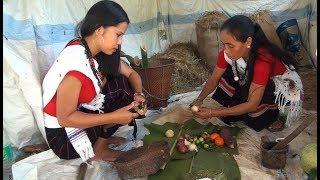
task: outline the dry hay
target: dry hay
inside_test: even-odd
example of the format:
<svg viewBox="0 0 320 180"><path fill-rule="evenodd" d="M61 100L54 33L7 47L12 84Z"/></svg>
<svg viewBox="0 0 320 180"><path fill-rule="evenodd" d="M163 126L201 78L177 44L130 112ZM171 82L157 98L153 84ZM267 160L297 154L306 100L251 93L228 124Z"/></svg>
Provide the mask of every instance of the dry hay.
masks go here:
<svg viewBox="0 0 320 180"><path fill-rule="evenodd" d="M157 54L151 57L150 60L155 59L170 58L175 60L175 70L173 76L171 87L171 91L170 94L176 94L188 92L195 90L195 88L203 84L207 79L210 73L208 69L207 69L199 62L200 60L198 57L196 47L191 43L177 43L170 46L162 53Z"/></svg>
<svg viewBox="0 0 320 180"><path fill-rule="evenodd" d="M283 49L282 43L276 31L277 24L275 22L272 18L272 16L271 11L265 10L259 10L249 16L250 19L255 22L258 23L264 32L269 41L273 43L282 49Z"/></svg>
<svg viewBox="0 0 320 180"><path fill-rule="evenodd" d="M190 42L188 43L176 43L170 46L162 53L157 54L151 57L150 60L155 59L170 58L175 60L175 71L173 75L171 90L170 94L176 94L194 91L196 87L197 87L203 84L211 73L208 67L204 66L199 57L199 53L195 45ZM228 17L222 13L215 11L213 12L207 12L196 21L197 26L199 25L200 27L205 29L210 28L217 28L217 24L222 24Z"/></svg>
<svg viewBox="0 0 320 180"><path fill-rule="evenodd" d="M213 12L208 12L203 15L204 16L199 17L197 21L195 22L197 27L198 26L199 26L204 29L218 28L218 26L221 26L224 21L229 17L224 14L216 11L211 11Z"/></svg>
<svg viewBox="0 0 320 180"><path fill-rule="evenodd" d="M267 19L263 17L266 16L270 17L269 16L271 17L271 12L267 10L258 10L260 11L255 11L254 13L249 16L249 17L252 21L260 23L258 22L261 21L265 21L271 25L275 24L273 23L275 22L271 19Z"/></svg>

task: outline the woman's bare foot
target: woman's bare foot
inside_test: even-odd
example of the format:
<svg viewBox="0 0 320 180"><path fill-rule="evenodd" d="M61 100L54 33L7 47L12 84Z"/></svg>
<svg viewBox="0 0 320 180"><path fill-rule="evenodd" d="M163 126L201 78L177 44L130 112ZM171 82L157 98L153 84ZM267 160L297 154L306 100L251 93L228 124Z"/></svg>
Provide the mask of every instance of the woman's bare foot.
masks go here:
<svg viewBox="0 0 320 180"><path fill-rule="evenodd" d="M278 119L279 120L277 120L271 124L268 128L269 131L273 132L280 131L284 129L284 122L283 121Z"/></svg>
<svg viewBox="0 0 320 180"><path fill-rule="evenodd" d="M94 148L95 157L94 157L90 160L95 161L101 160L113 162L121 153L121 151L111 149L107 147L108 143L108 139L101 138L99 137L95 144L93 150Z"/></svg>

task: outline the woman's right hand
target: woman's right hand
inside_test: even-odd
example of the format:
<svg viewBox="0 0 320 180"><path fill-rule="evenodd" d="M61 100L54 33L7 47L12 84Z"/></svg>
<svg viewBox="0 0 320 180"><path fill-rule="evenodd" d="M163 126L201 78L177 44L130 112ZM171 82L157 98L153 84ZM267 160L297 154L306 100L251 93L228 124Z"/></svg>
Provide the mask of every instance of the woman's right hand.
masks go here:
<svg viewBox="0 0 320 180"><path fill-rule="evenodd" d="M196 106L200 107L203 103L203 101L198 99L199 98L196 99L188 106L193 107L191 106Z"/></svg>
<svg viewBox="0 0 320 180"><path fill-rule="evenodd" d="M113 112L116 120L116 123L120 124L125 125L129 124L132 120L138 117L140 115L137 113L133 113L129 111L130 109L134 107L134 102L133 102L127 106L121 108Z"/></svg>

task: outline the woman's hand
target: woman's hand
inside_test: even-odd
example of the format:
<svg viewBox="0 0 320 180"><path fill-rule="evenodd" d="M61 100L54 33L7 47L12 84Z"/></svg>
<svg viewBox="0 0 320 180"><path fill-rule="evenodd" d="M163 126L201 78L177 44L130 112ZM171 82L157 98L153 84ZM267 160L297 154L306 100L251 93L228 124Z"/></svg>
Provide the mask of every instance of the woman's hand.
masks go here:
<svg viewBox="0 0 320 180"><path fill-rule="evenodd" d="M134 101L140 103L145 103L146 101L145 97L141 94L137 93L135 93L134 96Z"/></svg>
<svg viewBox="0 0 320 180"><path fill-rule="evenodd" d="M193 112L193 114L197 117L202 119L206 119L210 118L214 116L214 110L210 109L212 108L199 107L199 111L197 112Z"/></svg>
<svg viewBox="0 0 320 180"><path fill-rule="evenodd" d="M141 94L137 93L135 93L134 96L134 101L139 104L142 104L143 106L144 107L142 112L138 112L141 114L145 114L147 111L147 105L145 97Z"/></svg>
<svg viewBox="0 0 320 180"><path fill-rule="evenodd" d="M125 125L128 124L134 119L138 117L140 115L137 113L133 113L129 111L130 109L134 107L134 103L133 101L130 105L123 107L113 112L112 112L114 116L114 117L117 121L118 125L119 124Z"/></svg>
<svg viewBox="0 0 320 180"><path fill-rule="evenodd" d="M192 107L192 106L196 106L200 107L203 103L203 101L197 98L197 99L192 102L189 106Z"/></svg>

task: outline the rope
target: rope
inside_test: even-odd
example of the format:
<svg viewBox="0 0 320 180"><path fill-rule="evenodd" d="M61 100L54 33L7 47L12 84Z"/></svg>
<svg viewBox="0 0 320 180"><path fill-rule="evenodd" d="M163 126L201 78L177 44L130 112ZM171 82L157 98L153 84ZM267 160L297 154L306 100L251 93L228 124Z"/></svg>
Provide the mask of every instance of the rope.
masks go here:
<svg viewBox="0 0 320 180"><path fill-rule="evenodd" d="M161 101L167 101L167 99L163 99L154 95L150 94L146 89L142 87L143 90L145 94L146 94L151 97Z"/></svg>

